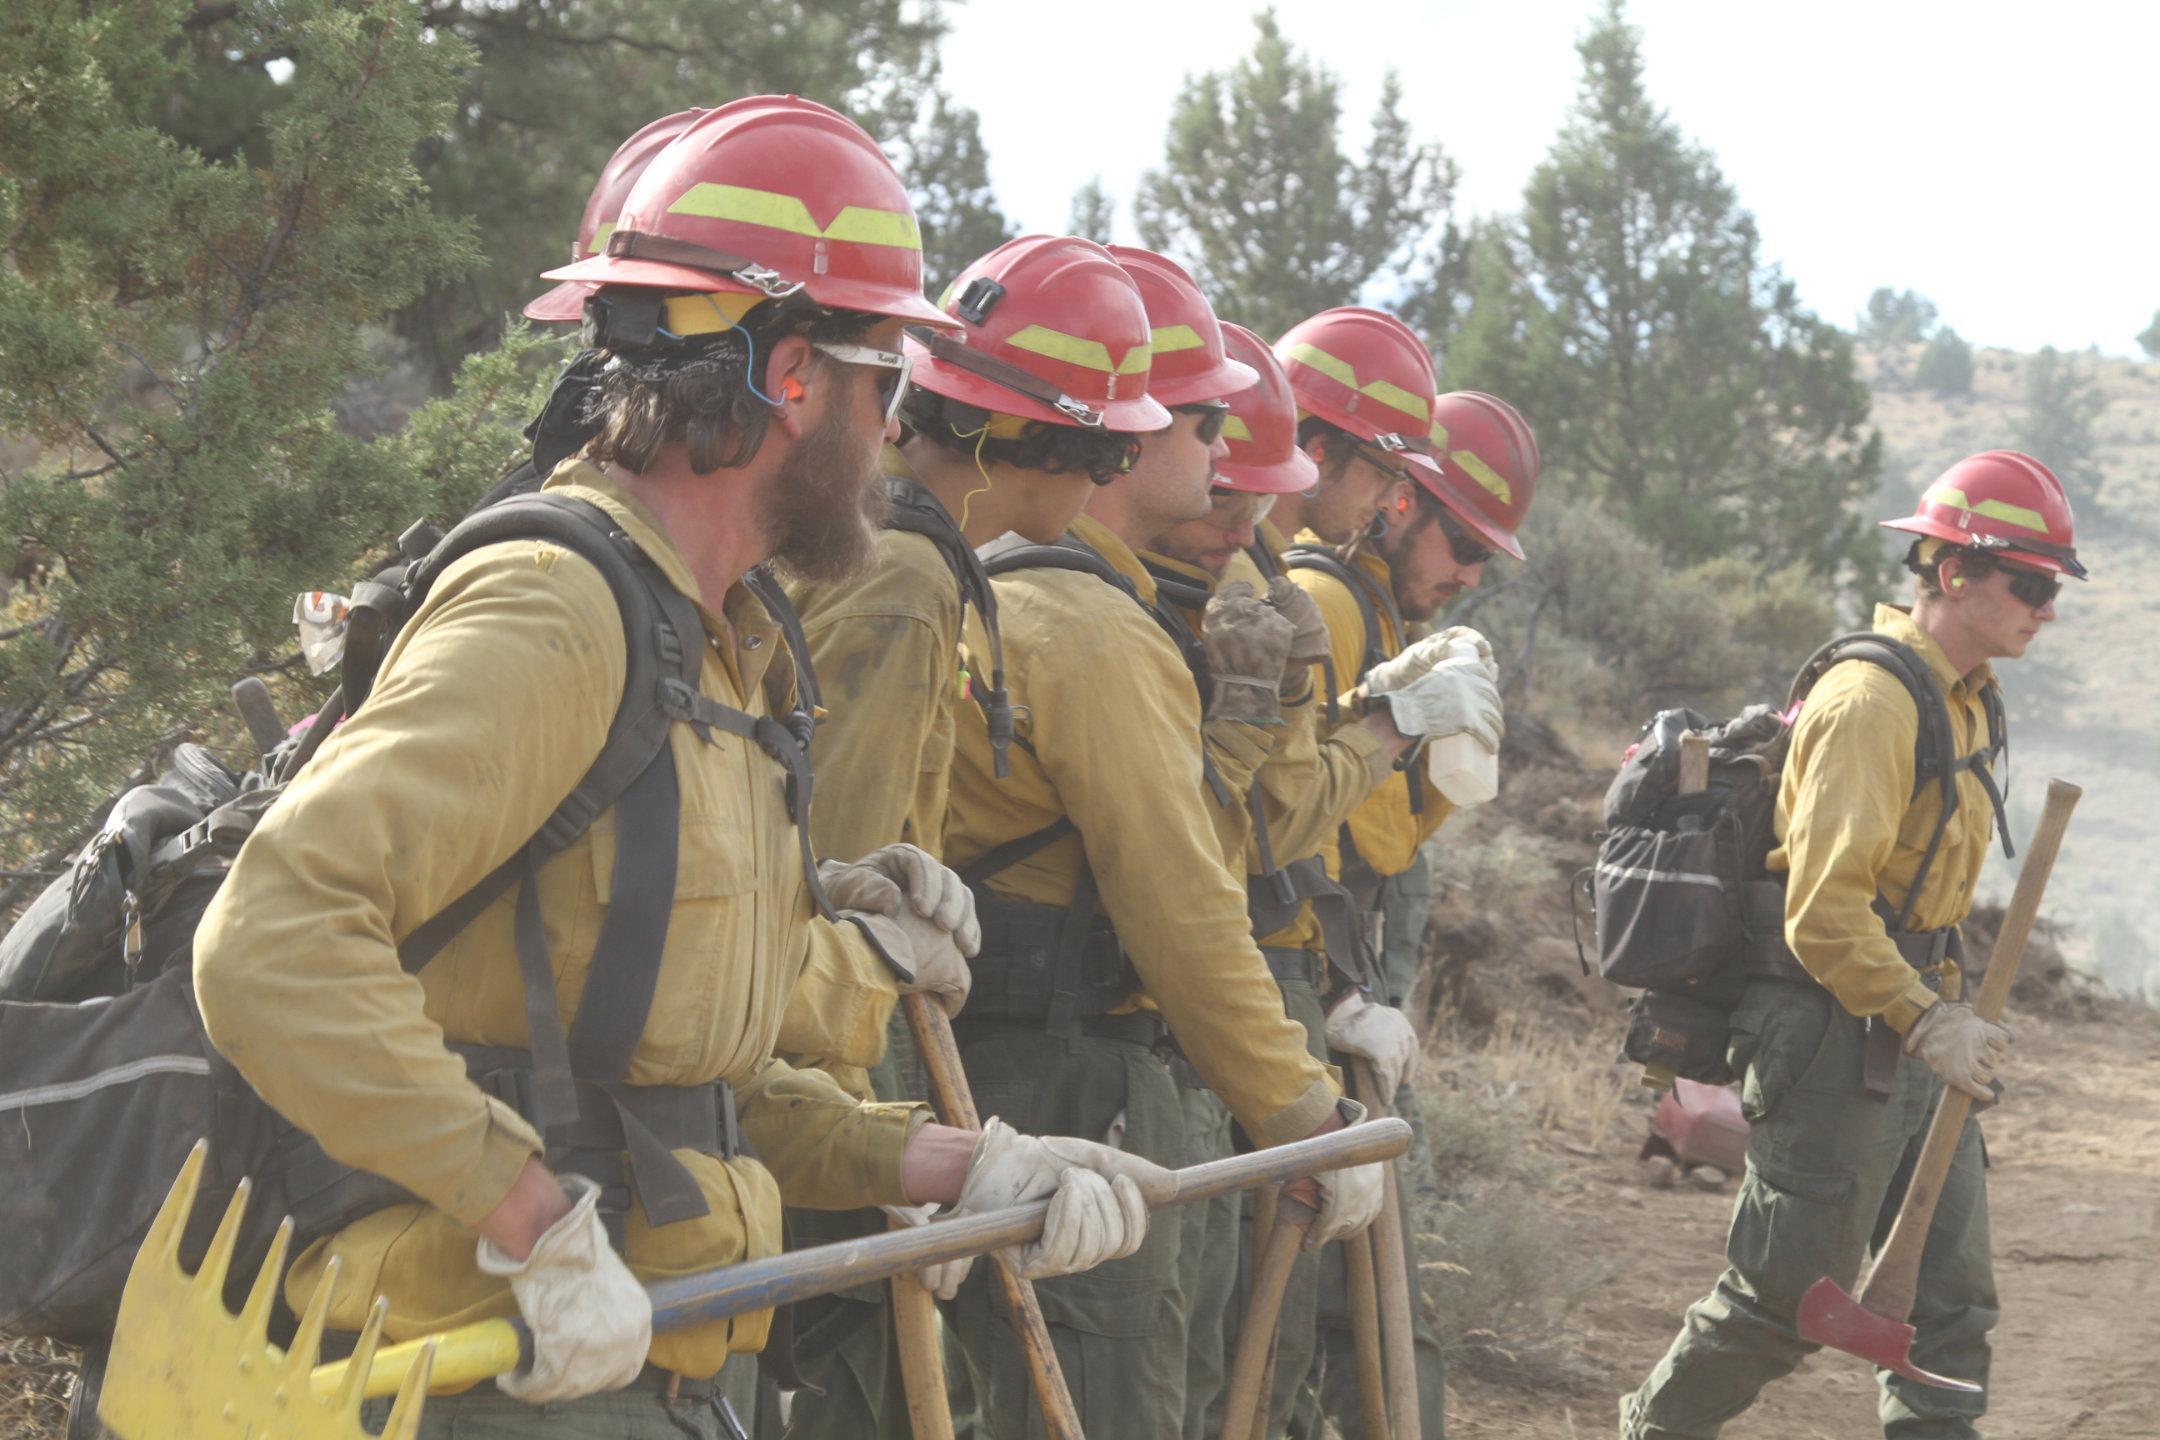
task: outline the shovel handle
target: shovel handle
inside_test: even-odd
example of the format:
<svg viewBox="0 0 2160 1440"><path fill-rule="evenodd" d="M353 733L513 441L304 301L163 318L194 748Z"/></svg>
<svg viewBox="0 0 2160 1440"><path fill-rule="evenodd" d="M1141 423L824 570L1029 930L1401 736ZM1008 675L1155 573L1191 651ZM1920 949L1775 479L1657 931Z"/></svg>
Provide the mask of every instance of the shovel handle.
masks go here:
<svg viewBox="0 0 2160 1440"><path fill-rule="evenodd" d="M826 1244L659 1281L647 1286L656 1333L779 1306L1039 1238L1051 1202L1044 1201ZM1407 1123L1390 1117L1308 1139L1176 1170L1174 1194L1150 1208L1179 1205L1323 1171L1390 1159L1407 1151L1411 1136ZM368 1398L395 1394L412 1363L431 1346L437 1354L431 1380L437 1390L461 1389L515 1368L529 1352L530 1338L521 1320L496 1319L382 1348L374 1356L361 1392ZM345 1361L315 1367L310 1381L318 1394L334 1394L344 1374Z"/></svg>
<svg viewBox="0 0 2160 1440"><path fill-rule="evenodd" d="M1395 1435L1407 1436L1419 1433L1419 1400L1415 1368L1414 1303L1409 1277L1407 1245L1402 1226L1396 1166L1392 1162L1383 1167L1383 1204L1370 1230L1376 1274L1390 1424ZM1352 1056L1352 1078L1371 1115L1386 1115L1394 1097L1380 1095L1376 1072L1368 1060Z"/></svg>
<svg viewBox="0 0 2160 1440"><path fill-rule="evenodd" d="M1220 1432L1224 1440L1247 1440L1257 1425L1265 1425L1269 1409L1269 1361L1278 1337L1280 1312L1291 1274L1309 1227L1317 1218L1317 1212L1293 1195L1278 1195L1271 1224L1254 1271L1252 1289L1225 1389L1225 1405Z"/></svg>
<svg viewBox="0 0 2160 1440"><path fill-rule="evenodd" d="M1033 1283L1013 1271L1000 1255L993 1254L990 1261L1029 1374L1031 1387L1043 1416L1048 1440L1084 1440L1077 1409L1061 1371ZM981 1125L946 1012L925 994L903 994L901 1004L925 1067L934 1104L947 1125L978 1131Z"/></svg>
<svg viewBox="0 0 2160 1440"><path fill-rule="evenodd" d="M1867 1310L1902 1322L1909 1318L1916 1296L1917 1276L1932 1219L1973 1102L1963 1090L1944 1088L1903 1201L1886 1242L1853 1296ZM1975 1012L1990 1022L2000 1018L2020 964L2070 817L2082 789L2059 779L2050 782L2043 812L2030 845L1974 1004Z"/></svg>

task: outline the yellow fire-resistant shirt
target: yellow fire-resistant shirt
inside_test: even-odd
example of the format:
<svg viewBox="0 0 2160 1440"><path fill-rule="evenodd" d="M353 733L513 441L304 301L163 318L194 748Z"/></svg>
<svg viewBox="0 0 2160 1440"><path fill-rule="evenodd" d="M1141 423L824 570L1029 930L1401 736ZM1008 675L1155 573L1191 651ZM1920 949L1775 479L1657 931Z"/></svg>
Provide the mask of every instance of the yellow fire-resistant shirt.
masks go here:
<svg viewBox="0 0 2160 1440"><path fill-rule="evenodd" d="M851 861L884 844L905 840L937 855L941 850L952 763L954 714L966 683L959 656L964 605L952 571L930 537L888 529L879 536L875 568L864 579L801 585L793 589L827 712L812 741L816 780L811 824L818 856ZM913 480L913 470L895 447L886 449L885 474Z"/></svg>
<svg viewBox="0 0 2160 1440"><path fill-rule="evenodd" d="M1303 1031L1283 1013L1278 991L1248 931L1243 877L1227 865L1208 811L1215 804L1202 779L1201 700L1178 650L1143 609L1093 575L1048 568L1013 572L996 580L1009 687L1018 720L1008 780L992 779L986 726L975 707L960 708L946 861L960 867L992 848L1069 817L1078 832L988 879L989 888L1010 898L1062 907L1071 903L1085 858L1099 885L1101 902L1142 980L1145 1002L1159 1009L1191 1062L1258 1143L1275 1144L1306 1136L1329 1116L1338 1090L1324 1068L1305 1051ZM1241 791L1272 743L1267 728L1211 720L1216 753L1244 756L1242 773L1223 777ZM1072 529L1151 599L1156 588L1130 548L1085 516ZM969 648L980 650L979 618L968 619Z"/></svg>
<svg viewBox="0 0 2160 1440"><path fill-rule="evenodd" d="M1350 809L1346 823L1359 855L1374 872L1386 878L1410 869L1422 844L1442 826L1453 807L1432 783L1421 759L1404 770L1392 771ZM1366 644L1365 623L1358 599L1341 581L1317 569L1291 571L1294 580L1312 596L1328 629L1332 664L1341 700L1361 681ZM1292 923L1264 944L1324 949L1318 925L1307 904ZM1376 555L1362 549L1350 560L1350 569L1370 578L1377 594L1386 595L1392 579L1388 565ZM1382 654L1393 657L1408 643L1389 615L1389 606L1372 601ZM1340 827L1331 827L1318 844L1330 877L1341 880ZM1411 784L1422 787L1422 810L1411 810ZM1352 791L1347 775L1335 795L1345 799ZM1336 735L1352 733L1348 723Z"/></svg>
<svg viewBox="0 0 2160 1440"><path fill-rule="evenodd" d="M1788 872L1785 931L1788 944L1802 964L1855 1016L1880 1015L1901 1033L1937 998L1896 950L1871 902L1878 896L1901 908L1942 810L1940 787L1933 783L1914 796L1918 706L1895 674L1869 662L1855 661L1833 666L1810 692L1795 725L1776 806L1775 830L1779 843L1766 860L1770 870ZM1978 777L1966 770L1957 779L1959 803L1908 924L1915 930L1958 924L1967 915L1993 832L1993 808ZM1958 760L1985 747L1988 734L1981 692L1992 676L1988 665L1959 676L1935 640L1901 607L1877 606L1872 627L1913 648L1924 658L1947 703ZM1958 994L1952 966L1942 993Z"/></svg>
<svg viewBox="0 0 2160 1440"><path fill-rule="evenodd" d="M287 1296L304 1306L335 1255L344 1267L328 1323L357 1331L376 1293L390 1297L389 1335L406 1337L516 1310L508 1286L477 1271L474 1231L542 1143L525 1120L474 1086L444 1040L521 1048L529 1042L512 930L514 892L488 908L415 977L401 970L396 945L522 847L599 754L625 684L627 657L617 608L602 575L581 557L535 541L487 546L447 569L386 657L376 689L254 831L198 931L194 978L209 1035L269 1102L342 1161L389 1177L425 1200L384 1209L310 1248L292 1269ZM657 992L627 1078L637 1084L733 1083L754 1160L679 1151L711 1214L655 1229L632 1207L626 1257L640 1276L659 1278L779 1252L781 1199L822 1209L902 1200L899 1159L917 1112L910 1106L859 1106L822 1074L799 1072L772 1058L790 998L841 1028L878 1025L878 997L857 988L869 960L858 932L814 918L777 767L747 740L716 732L710 745L679 724L670 739L681 791L677 884ZM537 896L564 1019L574 1017L609 900L617 836L613 810L539 870ZM720 704L766 714L792 663L758 602L739 587L703 617L710 643L700 689ZM650 514L590 465L569 462L547 487L603 507L687 596L697 583ZM654 1337L653 1363L695 1377L714 1374L730 1351L760 1348L769 1320L764 1313Z"/></svg>

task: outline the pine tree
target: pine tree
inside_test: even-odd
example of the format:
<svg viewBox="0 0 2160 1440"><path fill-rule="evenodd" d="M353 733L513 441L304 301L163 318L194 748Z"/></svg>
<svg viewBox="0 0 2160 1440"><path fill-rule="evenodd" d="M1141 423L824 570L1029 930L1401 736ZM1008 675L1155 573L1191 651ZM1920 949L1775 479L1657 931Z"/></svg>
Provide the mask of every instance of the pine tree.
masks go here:
<svg viewBox="0 0 2160 1440"><path fill-rule="evenodd" d="M2074 504L2090 516L2100 508L2103 477L2097 463L2098 441L2093 424L2110 403L2091 368L2080 364L2078 357L2045 347L2032 359L2027 367L2025 405L2013 424L2013 446L2043 461L2057 476Z"/></svg>
<svg viewBox="0 0 2160 1440"><path fill-rule="evenodd" d="M1801 564L1826 579L1871 560L1856 502L1870 493L1879 461L1880 439L1865 428L1870 396L1855 372L1851 339L1807 310L1778 270L1761 259L1756 225L1708 154L1684 135L1646 93L1639 35L1615 0L1577 45L1584 67L1575 111L1526 188L1523 214L1485 234L1470 262L1472 301L1446 356L1447 384L1493 391L1517 403L1538 430L1551 492L1597 494L1678 565L1736 552Z"/></svg>
<svg viewBox="0 0 2160 1440"><path fill-rule="evenodd" d="M471 217L487 268L433 281L395 317L399 332L418 347L437 386L448 382L463 357L491 342L510 313L542 288L539 271L566 261L590 187L620 141L660 115L758 93L796 93L847 112L906 160L929 242L958 251L1007 230L989 197L976 119L941 91L936 48L948 25L935 0L823 0L817 5L769 5L756 0L407 0L430 33L461 41L469 58L444 125L417 146L418 167L439 213ZM190 70L173 94L174 132L215 160L254 154L285 93L268 78L286 57L260 24L276 7L255 2L193 6L185 26ZM933 276L953 257L932 255Z"/></svg>
<svg viewBox="0 0 2160 1440"><path fill-rule="evenodd" d="M1970 345L1952 328L1945 326L1936 331L1925 347L1914 371L1914 382L1941 397L1970 396L1973 387L1974 363Z"/></svg>
<svg viewBox="0 0 2160 1440"><path fill-rule="evenodd" d="M510 454L552 348L521 334L398 437L368 443L339 428L334 409L354 372L368 369L370 323L474 263L472 227L433 211L411 155L448 126L471 51L453 35L431 32L407 0L287 0L248 10L247 45L290 62L291 75L229 158L210 158L165 131L176 114L202 125L217 106L195 89L189 40L209 9L186 0L19 7L0 30L0 83L13 98L0 136L0 603L0 855L19 861L68 836L97 795L157 743L200 724L239 673L292 670L289 614L296 591L339 583L405 519L460 510Z"/></svg>
<svg viewBox="0 0 2160 1440"><path fill-rule="evenodd" d="M1100 175L1091 178L1075 192L1069 214L1067 232L1106 245L1113 242L1115 202L1104 187Z"/></svg>
<svg viewBox="0 0 2160 1440"><path fill-rule="evenodd" d="M1416 141L1401 111L1401 83L1391 73L1383 86L1366 155L1355 160L1342 149L1340 80L1289 44L1271 10L1254 17L1258 35L1252 51L1228 70L1189 78L1171 116L1165 166L1144 176L1135 204L1135 221L1146 244L1186 263L1221 314L1271 337L1319 309L1356 302L1369 283L1411 259L1421 238L1446 224L1456 171L1437 146Z"/></svg>
<svg viewBox="0 0 2160 1440"><path fill-rule="evenodd" d="M2160 310L2155 310L2151 325L2137 337L2138 343L2148 358L2160 361Z"/></svg>

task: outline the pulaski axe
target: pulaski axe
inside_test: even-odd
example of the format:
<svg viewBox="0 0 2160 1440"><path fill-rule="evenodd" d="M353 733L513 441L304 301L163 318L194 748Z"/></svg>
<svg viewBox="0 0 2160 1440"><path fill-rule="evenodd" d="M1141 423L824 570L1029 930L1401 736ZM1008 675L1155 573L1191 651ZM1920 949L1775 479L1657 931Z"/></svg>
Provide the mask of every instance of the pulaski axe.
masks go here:
<svg viewBox="0 0 2160 1440"><path fill-rule="evenodd" d="M513 1370L529 1359L531 1337L520 1320L496 1318L388 1347L380 1344L388 1300L378 1298L350 1361L316 1364L335 1268L318 1285L289 1350L268 1342L267 1329L280 1287L291 1226L283 1225L239 1315L227 1311L223 1295L247 1202L245 1182L236 1193L196 1274L179 1264L180 1239L198 1192L206 1148L199 1144L184 1166L131 1266L115 1329L98 1419L124 1440L374 1440L360 1420L362 1398L396 1395L383 1440L412 1440L428 1388L459 1389ZM668 1278L648 1286L656 1332L752 1312L1039 1238L1047 1200ZM1409 1126L1385 1118L1292 1144L1168 1172L1166 1193L1150 1196L1151 1207L1190 1202L1331 1169L1389 1159L1409 1148Z"/></svg>
<svg viewBox="0 0 2160 1440"><path fill-rule="evenodd" d="M1852 1295L1825 1276L1804 1295L1797 1317L1799 1334L1810 1342L1843 1350L1922 1384L1976 1393L1981 1385L1931 1373L1913 1364L1909 1352L1917 1331L1910 1323L1921 1259L1938 1200L1973 1101L1964 1091L1945 1087L1903 1201L1886 1242ZM2070 815L2082 792L2078 787L2057 779L2050 782L2044 809L1973 1006L1977 1014L1990 1021L1998 1020L2011 989Z"/></svg>

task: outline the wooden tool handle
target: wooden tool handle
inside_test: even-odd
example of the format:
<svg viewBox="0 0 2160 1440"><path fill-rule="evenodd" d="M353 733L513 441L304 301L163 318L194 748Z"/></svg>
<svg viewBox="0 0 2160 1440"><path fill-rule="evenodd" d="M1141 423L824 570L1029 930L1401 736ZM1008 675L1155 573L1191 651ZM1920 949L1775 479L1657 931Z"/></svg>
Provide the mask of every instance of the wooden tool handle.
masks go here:
<svg viewBox="0 0 2160 1440"><path fill-rule="evenodd" d="M1033 1283L1013 1271L999 1253L990 1260L1010 1318L1050 1440L1084 1440L1077 1409L1061 1371ZM980 1123L947 1014L928 995L908 994L901 996L902 1007L924 1064L934 1104L946 1123L963 1129L980 1130Z"/></svg>
<svg viewBox="0 0 2160 1440"><path fill-rule="evenodd" d="M1391 1440L1392 1431L1388 1421L1378 1301L1370 1231L1346 1237L1342 1243L1364 1440Z"/></svg>
<svg viewBox="0 0 2160 1440"><path fill-rule="evenodd" d="M1227 1440L1248 1440L1256 1424L1264 1424L1268 1408L1267 1383L1268 1358L1277 1338L1281 1304L1307 1231L1318 1213L1291 1194L1278 1195L1273 1220L1253 1276L1252 1289L1225 1390L1225 1405L1220 1433Z"/></svg>
<svg viewBox="0 0 2160 1440"><path fill-rule="evenodd" d="M889 1283L903 1386L913 1440L954 1440L955 1431L949 1405L935 1297L916 1274L905 1273L892 1277Z"/></svg>
<svg viewBox="0 0 2160 1440"><path fill-rule="evenodd" d="M1383 1205L1371 1228L1379 1301L1390 1425L1395 1434L1405 1436L1421 1433L1412 1323L1414 1301L1410 1284L1406 1243L1402 1228L1396 1168L1391 1162L1383 1167ZM1367 1104L1368 1115L1386 1115L1394 1097L1379 1095L1377 1078L1368 1059L1352 1057L1353 1084Z"/></svg>
<svg viewBox="0 0 2160 1440"><path fill-rule="evenodd" d="M1966 1092L1945 1086L1891 1233L1853 1297L1867 1310L1904 1322L1910 1315L1916 1294L1917 1276L1932 1219L1973 1102ZM1998 1020L2015 979L2072 811L2082 793L2080 787L2055 779L2049 785L2044 809L2020 870L2016 886L1973 1007L1986 1020Z"/></svg>

